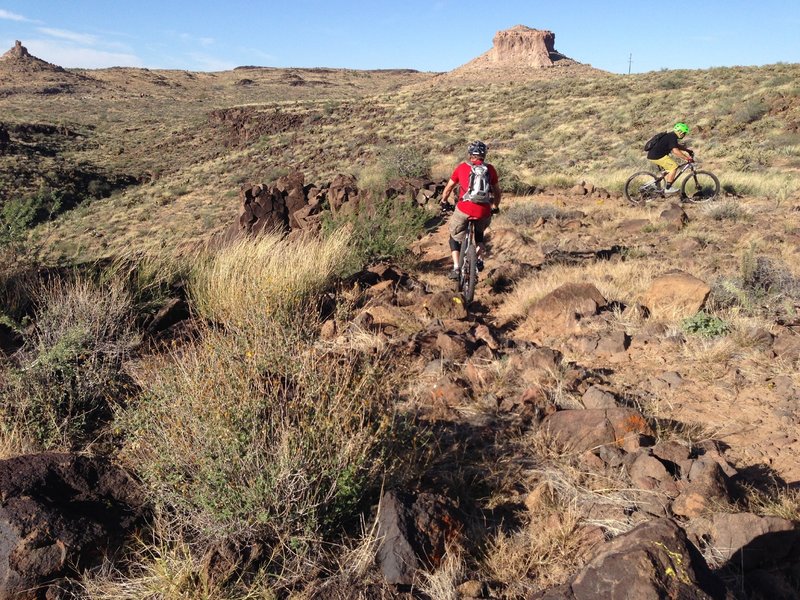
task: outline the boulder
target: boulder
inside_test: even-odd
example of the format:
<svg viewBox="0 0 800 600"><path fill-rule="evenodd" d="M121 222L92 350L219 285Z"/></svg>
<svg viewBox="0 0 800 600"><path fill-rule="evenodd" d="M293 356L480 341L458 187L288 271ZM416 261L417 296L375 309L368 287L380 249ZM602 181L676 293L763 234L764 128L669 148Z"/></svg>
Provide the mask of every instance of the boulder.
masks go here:
<svg viewBox="0 0 800 600"><path fill-rule="evenodd" d="M54 580L75 575L83 569L98 566L107 552L114 550L137 522L144 504L143 490L127 473L101 458L58 453L43 453L20 456L0 461L0 600L20 600L44 598Z"/></svg>
<svg viewBox="0 0 800 600"><path fill-rule="evenodd" d="M575 600L614 599L641 599L680 598L686 600L723 600L726 596L725 586L711 571L697 548L690 542L682 529L671 519L662 518L646 522L602 546L597 554L569 584L563 595L543 596L550 598L571 598Z"/></svg>
<svg viewBox="0 0 800 600"><path fill-rule="evenodd" d="M569 283L561 286L541 299L530 307L527 317L542 328L546 328L553 333L557 333L574 329L581 319L597 314L599 308L605 306L606 300L596 287L592 284L578 283Z"/></svg>
<svg viewBox="0 0 800 600"><path fill-rule="evenodd" d="M789 329L785 329L775 336L772 346L772 350L778 358L791 363L800 359L800 337L793 331Z"/></svg>
<svg viewBox="0 0 800 600"><path fill-rule="evenodd" d="M698 533L722 560L727 561L733 567L746 572L761 567L777 564L788 559L797 562L800 557L800 533L796 530L793 522L782 518L770 516L763 517L750 513L715 513L710 520L710 525L707 530L701 530L702 522L698 522Z"/></svg>
<svg viewBox="0 0 800 600"><path fill-rule="evenodd" d="M342 174L337 174L330 183L327 196L331 210L335 215L348 203L358 204L359 196L359 192L356 179L352 175Z"/></svg>
<svg viewBox="0 0 800 600"><path fill-rule="evenodd" d="M654 433L640 412L634 409L620 407L607 409L563 410L544 418L542 425L561 445L577 453L592 450L604 445L617 446L630 451L638 449L644 441L652 437Z"/></svg>
<svg viewBox="0 0 800 600"><path fill-rule="evenodd" d="M420 306L430 318L439 319L455 319L457 320L466 319L467 315L467 310L463 298L458 294L451 292L439 292L425 296Z"/></svg>
<svg viewBox="0 0 800 600"><path fill-rule="evenodd" d="M418 569L432 569L437 567L444 557L447 546L462 538L463 526L455 506L449 499L439 494L424 492L418 494L400 491L388 491L380 501L377 536L381 541L377 555L379 565L387 583L397 585L413 585Z"/></svg>
<svg viewBox="0 0 800 600"><path fill-rule="evenodd" d="M686 318L694 315L703 307L712 289L703 281L687 273L675 270L664 274L654 279L649 288L645 293L642 303L647 307L651 314L656 317L675 318Z"/></svg>
<svg viewBox="0 0 800 600"><path fill-rule="evenodd" d="M666 223L668 228L673 231L680 231L689 222L689 218L683 209L679 204L672 204L660 213L660 219Z"/></svg>
<svg viewBox="0 0 800 600"><path fill-rule="evenodd" d="M617 405L616 399L614 395L598 386L593 385L585 391L582 397L582 402L585 408L590 409L604 409L615 408Z"/></svg>

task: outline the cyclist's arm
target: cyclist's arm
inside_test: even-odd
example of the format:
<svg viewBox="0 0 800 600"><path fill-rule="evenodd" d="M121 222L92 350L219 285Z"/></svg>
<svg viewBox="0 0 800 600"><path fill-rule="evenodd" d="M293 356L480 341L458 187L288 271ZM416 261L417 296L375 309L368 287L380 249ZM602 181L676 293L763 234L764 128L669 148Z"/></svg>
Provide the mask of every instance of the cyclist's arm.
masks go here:
<svg viewBox="0 0 800 600"><path fill-rule="evenodd" d="M677 156L687 161L693 160L692 156L687 152L685 147L678 146L672 149L672 153Z"/></svg>
<svg viewBox="0 0 800 600"><path fill-rule="evenodd" d="M499 207L500 202L501 198L501 191L500 187L498 183L494 183L492 186L493 204L496 208Z"/></svg>
<svg viewBox="0 0 800 600"><path fill-rule="evenodd" d="M441 196L440 204L446 204L451 193L456 184L456 182L451 178L446 185L443 191L442 198Z"/></svg>

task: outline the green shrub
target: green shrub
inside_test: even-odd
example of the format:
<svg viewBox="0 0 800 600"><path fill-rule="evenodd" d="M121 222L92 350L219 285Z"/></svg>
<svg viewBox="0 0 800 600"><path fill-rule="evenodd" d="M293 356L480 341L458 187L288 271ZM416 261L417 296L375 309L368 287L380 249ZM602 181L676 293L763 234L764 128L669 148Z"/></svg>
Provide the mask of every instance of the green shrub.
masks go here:
<svg viewBox="0 0 800 600"><path fill-rule="evenodd" d="M398 259L407 253L409 245L421 235L430 214L426 211L404 197L390 198L384 198L371 202L364 202L357 209L331 216L323 221L323 232L326 237L337 237L349 232L353 251L350 264L346 265L345 272L352 272L361 268L365 264L382 259Z"/></svg>
<svg viewBox="0 0 800 600"><path fill-rule="evenodd" d="M720 318L701 311L695 315L682 321L682 330L688 334L711 338L726 335L730 330L729 326Z"/></svg>

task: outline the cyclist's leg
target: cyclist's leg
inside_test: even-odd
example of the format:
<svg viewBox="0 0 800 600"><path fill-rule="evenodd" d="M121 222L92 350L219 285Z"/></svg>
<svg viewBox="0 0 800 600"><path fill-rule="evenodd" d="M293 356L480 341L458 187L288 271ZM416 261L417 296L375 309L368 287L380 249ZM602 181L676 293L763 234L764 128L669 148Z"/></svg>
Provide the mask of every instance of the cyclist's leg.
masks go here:
<svg viewBox="0 0 800 600"><path fill-rule="evenodd" d="M453 262L453 268L458 270L460 254L460 249L464 239L468 221L468 216L457 208L453 212L448 223L448 228L450 236L449 245Z"/></svg>
<svg viewBox="0 0 800 600"><path fill-rule="evenodd" d="M669 154L657 159L651 159L651 162L657 165L667 173L665 177L666 188L669 188L672 184L677 176L678 166L677 162Z"/></svg>
<svg viewBox="0 0 800 600"><path fill-rule="evenodd" d="M484 233L491 221L491 215L482 219L477 220L474 222L475 228L475 234L478 258L482 258L485 253Z"/></svg>

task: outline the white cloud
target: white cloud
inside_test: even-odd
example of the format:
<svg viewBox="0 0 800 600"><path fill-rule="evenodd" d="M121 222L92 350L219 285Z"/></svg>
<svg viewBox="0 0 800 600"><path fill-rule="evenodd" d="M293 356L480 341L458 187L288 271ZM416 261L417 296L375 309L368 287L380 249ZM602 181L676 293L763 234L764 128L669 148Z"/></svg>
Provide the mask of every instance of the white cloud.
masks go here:
<svg viewBox="0 0 800 600"><path fill-rule="evenodd" d="M0 19L13 20L11 21L26 22L30 20L25 17L3 9L0 9Z"/></svg>
<svg viewBox="0 0 800 600"><path fill-rule="evenodd" d="M41 59L66 68L85 68L89 69L115 67L113 66L128 67L143 67L143 62L136 54L127 53L111 52L85 47L78 47L52 40L33 40L25 44L31 54Z"/></svg>
<svg viewBox="0 0 800 600"><path fill-rule="evenodd" d="M52 37L66 40L80 44L89 45L96 45L99 39L95 36L90 34L85 34L59 29L40 27L38 31Z"/></svg>
<svg viewBox="0 0 800 600"><path fill-rule="evenodd" d="M211 37L201 36L196 36L192 34L186 33L178 33L176 34L179 40L186 44L194 44L199 45L203 47L207 47L211 46L216 43L215 39Z"/></svg>
<svg viewBox="0 0 800 600"><path fill-rule="evenodd" d="M230 70L238 66L228 61L221 60L214 57L199 53L190 53L189 56L196 66L191 70L212 71L225 71Z"/></svg>

